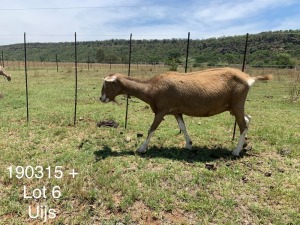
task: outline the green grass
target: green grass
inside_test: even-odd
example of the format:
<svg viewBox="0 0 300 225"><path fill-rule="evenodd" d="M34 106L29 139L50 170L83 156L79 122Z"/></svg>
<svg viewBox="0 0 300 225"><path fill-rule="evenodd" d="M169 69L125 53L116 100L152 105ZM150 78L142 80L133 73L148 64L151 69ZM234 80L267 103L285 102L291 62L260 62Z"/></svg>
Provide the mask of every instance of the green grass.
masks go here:
<svg viewBox="0 0 300 225"><path fill-rule="evenodd" d="M30 122L26 124L26 109L24 75L22 71L10 70L14 80L10 83L1 80L0 92L4 97L0 99L0 145L1 149L0 164L0 224L27 224L42 223L42 219L30 219L28 215L28 206L39 203L55 209L57 214L55 219L48 219L51 224L113 224L120 222L127 224L300 224L300 175L300 132L299 101L291 104L287 98L290 82L296 82L300 73L292 70L277 70L269 71L251 70L252 75L272 72L275 77L273 81L255 84L249 94L245 111L253 117L248 136L253 149L237 159L230 154L235 147L238 139L231 141L234 119L227 113L208 118L197 118L185 117L185 121L194 146L193 150L184 150L184 137L179 132L175 118L167 116L152 139L147 153L142 156L133 154L146 137L147 131L153 119L153 114L146 104L135 98L130 99L128 129L124 130L125 102L124 97L118 97L119 104L103 104L98 101L103 77L111 72L104 68L95 68L90 71L79 69L79 78L77 127L73 127L74 95L74 78L73 69L61 68L58 74L55 70L29 70L29 102ZM66 175L62 178L24 179L10 178L7 168L11 165L18 166L62 166L65 174L74 169L80 174L74 178ZM23 199L23 184L32 189L44 186L50 189L56 185L60 186L62 195L59 199L48 198L35 201ZM133 75L151 76L160 73L162 69L149 67L133 71ZM119 128L97 128L97 121L111 119L119 123ZM216 170L209 170L205 167L206 163L213 164ZM116 71L126 73L126 69L120 67ZM137 133L142 133L144 137L137 137Z"/></svg>

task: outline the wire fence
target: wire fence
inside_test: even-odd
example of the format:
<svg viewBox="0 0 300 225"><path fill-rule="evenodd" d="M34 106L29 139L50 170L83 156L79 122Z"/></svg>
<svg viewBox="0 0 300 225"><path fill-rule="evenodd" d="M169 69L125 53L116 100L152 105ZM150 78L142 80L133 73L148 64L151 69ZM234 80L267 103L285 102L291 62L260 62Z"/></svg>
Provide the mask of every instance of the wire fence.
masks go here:
<svg viewBox="0 0 300 225"><path fill-rule="evenodd" d="M114 72L128 70L128 76L140 74L141 71L152 71L155 75L169 70L169 66L164 63L154 62L143 62L133 63L131 62L132 42L128 40L128 58L121 64L111 61L107 63L92 63L88 61L86 63L78 62L76 33L75 33L73 46L74 48L74 62L63 62L62 59L59 63L56 56L56 61L50 62L27 61L27 57L28 57L26 49L26 35L24 32L24 61L14 61L4 60L4 53L1 54L1 64L11 70L24 70L26 91L26 102L27 122L29 123L30 120L29 113L30 100L29 95L30 90L28 86L29 81L27 75L27 71L42 70L56 70L58 73L62 70L69 70L70 73L74 73L75 78L74 83L75 92L74 95L74 126L76 126L77 118L77 107L78 85L78 71L81 72L85 70L110 71ZM284 77L280 75L284 69L283 69L276 65L267 67L261 66L258 68L254 68L246 65L248 34L245 37L245 46L240 50L244 52L244 57L241 62L241 64L229 64L230 67L234 67L243 70L250 74L255 70L255 74L275 73L277 79L272 82L278 82L283 85L278 88L287 91L289 86L296 83L300 83L300 79L299 66L296 66L292 69L285 69ZM203 68L192 68L189 64L189 51L192 46L190 42L190 32L188 34L186 50L185 63L179 64L178 71L183 72L187 72L191 70L195 70L209 68L208 64ZM127 98L125 122L125 128L127 127L128 111L128 100ZM288 81L284 78L288 76L293 77L292 81ZM212 67L221 66L225 66L223 65L215 65ZM133 38L130 34L130 40ZM273 69L278 69L277 72Z"/></svg>

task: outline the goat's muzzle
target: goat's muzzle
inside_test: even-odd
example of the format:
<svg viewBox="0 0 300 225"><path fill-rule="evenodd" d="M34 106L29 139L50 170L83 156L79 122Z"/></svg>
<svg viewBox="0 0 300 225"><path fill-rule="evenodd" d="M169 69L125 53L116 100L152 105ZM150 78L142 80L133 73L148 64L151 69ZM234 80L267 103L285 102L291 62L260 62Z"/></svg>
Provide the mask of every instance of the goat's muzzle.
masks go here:
<svg viewBox="0 0 300 225"><path fill-rule="evenodd" d="M100 101L104 103L108 103L110 101L108 97L107 99L105 95L103 95L100 97Z"/></svg>

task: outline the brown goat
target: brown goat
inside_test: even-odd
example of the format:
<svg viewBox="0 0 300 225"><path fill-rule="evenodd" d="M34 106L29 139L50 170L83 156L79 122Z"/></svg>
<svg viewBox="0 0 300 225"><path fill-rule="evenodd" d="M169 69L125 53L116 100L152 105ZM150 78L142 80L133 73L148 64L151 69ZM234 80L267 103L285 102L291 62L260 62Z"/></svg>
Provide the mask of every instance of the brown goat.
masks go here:
<svg viewBox="0 0 300 225"><path fill-rule="evenodd" d="M5 71L3 67L1 65L0 67L0 75L4 75L2 76L7 77L5 78L9 81L11 81L11 75Z"/></svg>
<svg viewBox="0 0 300 225"><path fill-rule="evenodd" d="M184 133L186 141L185 148L192 149L192 142L186 130L182 115L184 114L189 116L202 117L212 116L227 111L234 115L240 130L240 136L238 144L232 155L238 156L243 147L251 116L244 114L245 101L251 85L257 80L268 80L272 78L272 75L253 77L236 69L228 68L221 68L183 74L177 73L169 73L156 76L147 80L129 77L121 74L112 74L106 77L103 85L100 100L105 103L115 100L116 95L125 94L136 97L149 104L155 115L154 120L148 132L147 138L143 144L137 151L141 153L146 151L149 142L156 129L163 119L165 115L174 115L182 132Z"/></svg>

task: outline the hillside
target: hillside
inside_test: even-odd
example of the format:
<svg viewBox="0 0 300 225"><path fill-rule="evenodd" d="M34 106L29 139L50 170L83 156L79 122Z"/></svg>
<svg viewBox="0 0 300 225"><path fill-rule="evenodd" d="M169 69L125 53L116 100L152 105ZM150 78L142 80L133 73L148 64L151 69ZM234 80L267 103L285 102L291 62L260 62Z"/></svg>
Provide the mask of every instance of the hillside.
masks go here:
<svg viewBox="0 0 300 225"><path fill-rule="evenodd" d="M254 66L271 66L292 67L299 64L300 60L300 30L290 30L288 31L264 32L262 33L249 35L247 63ZM190 52L189 56L191 65L200 65L204 63L212 65L221 64L225 65L232 64L242 64L245 41L245 36L228 36L230 37L213 38L202 40L190 40ZM158 40L133 40L132 45L132 62L136 63L141 62L156 63L161 62L165 62L169 63L174 62L179 63L184 61L186 52L187 40L183 39L172 39ZM78 62L103 62L124 63L128 61L128 40L111 39L113 40L81 42L77 42ZM58 61L65 62L74 61L74 43L67 42L63 43L27 43L27 57L29 61L56 61L56 53L58 56ZM23 44L14 44L12 45L0 46L0 51L3 51L4 60L24 60L24 48Z"/></svg>

